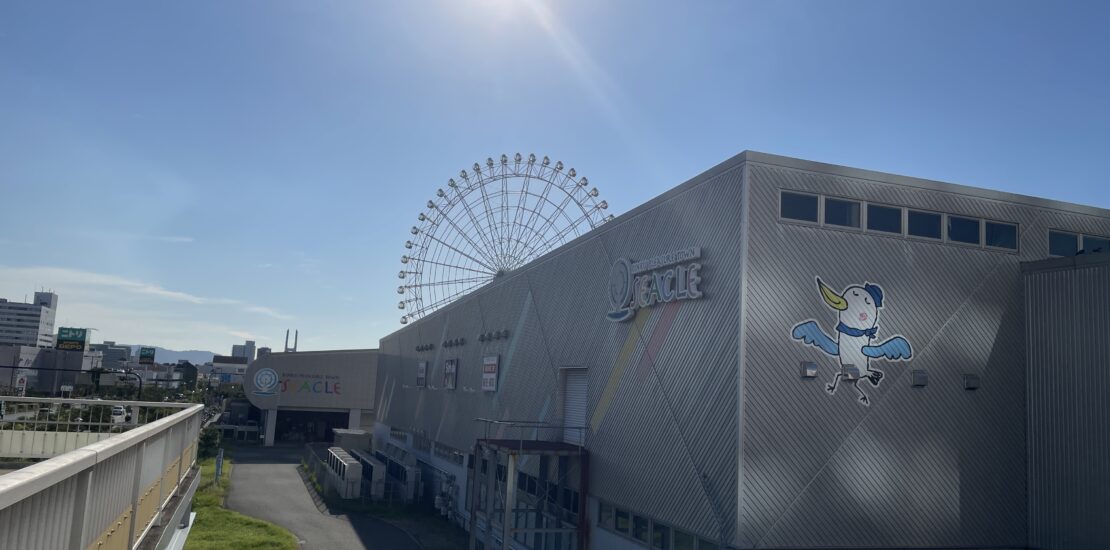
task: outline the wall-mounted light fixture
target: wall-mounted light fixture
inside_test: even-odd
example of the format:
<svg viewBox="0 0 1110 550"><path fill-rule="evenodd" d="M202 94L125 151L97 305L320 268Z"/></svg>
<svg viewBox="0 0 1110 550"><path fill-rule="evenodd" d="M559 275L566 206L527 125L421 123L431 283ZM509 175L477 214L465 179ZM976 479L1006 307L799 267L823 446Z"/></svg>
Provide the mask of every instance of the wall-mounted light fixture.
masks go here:
<svg viewBox="0 0 1110 550"><path fill-rule="evenodd" d="M442 345L447 348L455 347L465 345L465 338L460 337L458 338L451 339L443 341Z"/></svg>
<svg viewBox="0 0 1110 550"><path fill-rule="evenodd" d="M489 342L494 340L507 339L509 336L509 329L503 329L501 330L483 333L479 334L479 342Z"/></svg>

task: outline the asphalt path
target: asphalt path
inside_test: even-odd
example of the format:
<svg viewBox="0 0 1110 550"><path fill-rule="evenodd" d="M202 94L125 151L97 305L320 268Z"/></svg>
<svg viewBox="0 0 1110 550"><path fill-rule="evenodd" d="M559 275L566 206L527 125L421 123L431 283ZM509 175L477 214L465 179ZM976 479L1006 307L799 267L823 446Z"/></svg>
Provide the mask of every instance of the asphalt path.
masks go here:
<svg viewBox="0 0 1110 550"><path fill-rule="evenodd" d="M290 447L256 447L235 449L230 491L226 504L232 510L277 524L291 531L301 542L302 548L326 550L343 549L399 550L421 550L406 532L390 524L365 515L333 515L320 512L309 494L308 489L296 469L300 462L303 446Z"/></svg>

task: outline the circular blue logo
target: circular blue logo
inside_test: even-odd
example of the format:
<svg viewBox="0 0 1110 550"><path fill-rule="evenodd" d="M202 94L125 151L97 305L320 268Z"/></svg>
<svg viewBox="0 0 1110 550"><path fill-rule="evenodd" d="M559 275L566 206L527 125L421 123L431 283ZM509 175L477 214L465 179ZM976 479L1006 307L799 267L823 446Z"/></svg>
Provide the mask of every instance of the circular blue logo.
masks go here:
<svg viewBox="0 0 1110 550"><path fill-rule="evenodd" d="M625 258L620 258L614 262L610 273L608 291L611 308L608 316L611 321L622 321L628 319L632 313L632 309L628 307L633 297L634 280L632 270L631 262Z"/></svg>
<svg viewBox="0 0 1110 550"><path fill-rule="evenodd" d="M255 389L253 393L256 395L274 395L280 382L278 374L272 368L262 368L255 373L254 380Z"/></svg>

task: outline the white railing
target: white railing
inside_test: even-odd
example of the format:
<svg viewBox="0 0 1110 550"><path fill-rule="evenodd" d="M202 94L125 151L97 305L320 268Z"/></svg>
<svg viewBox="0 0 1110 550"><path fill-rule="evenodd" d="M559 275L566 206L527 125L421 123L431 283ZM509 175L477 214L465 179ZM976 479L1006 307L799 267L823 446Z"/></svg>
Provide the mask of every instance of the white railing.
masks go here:
<svg viewBox="0 0 1110 550"><path fill-rule="evenodd" d="M203 406L166 403L128 403L143 407L182 408L168 416L0 477L0 548L26 550L128 550L136 548L150 530L159 525L160 513L189 473L196 460ZM70 403L83 400L50 400ZM95 404L114 404L101 401Z"/></svg>
<svg viewBox="0 0 1110 550"><path fill-rule="evenodd" d="M0 397L0 407L4 411L0 418L0 459L35 459L50 458L108 438L172 414L189 405L177 403L111 401L87 399L40 398L13 397ZM120 410L123 414L115 415L112 410Z"/></svg>

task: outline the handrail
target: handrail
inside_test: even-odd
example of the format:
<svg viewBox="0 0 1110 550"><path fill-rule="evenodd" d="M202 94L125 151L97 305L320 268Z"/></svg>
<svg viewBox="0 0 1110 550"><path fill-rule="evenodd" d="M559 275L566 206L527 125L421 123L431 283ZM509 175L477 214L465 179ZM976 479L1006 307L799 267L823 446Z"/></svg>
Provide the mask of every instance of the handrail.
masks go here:
<svg viewBox="0 0 1110 550"><path fill-rule="evenodd" d="M108 439L85 446L7 474L0 477L0 511L34 494L46 489L63 480L99 463L144 441L154 434L167 430L195 415L199 415L204 407L199 404L194 404L174 414L138 427ZM166 403L156 403L161 406Z"/></svg>
<svg viewBox="0 0 1110 550"><path fill-rule="evenodd" d="M13 402L76 404L98 405L111 406L119 405L145 407L186 408L197 404L191 403L169 402L132 401L122 400L110 400L75 398L61 398L5 396L0 396L0 401Z"/></svg>
<svg viewBox="0 0 1110 550"><path fill-rule="evenodd" d="M536 440L540 435L540 430L561 430L565 432L569 430L576 431L582 436L583 443L578 446L583 446L587 436L591 428L588 426L571 426L559 424L555 424L543 421L519 420L499 420L483 418L474 418L473 421L481 423L485 426L485 440L490 438L489 430L491 426L500 426L510 429L516 428L520 436L518 439L524 442L524 430L530 429L535 431L529 440Z"/></svg>

